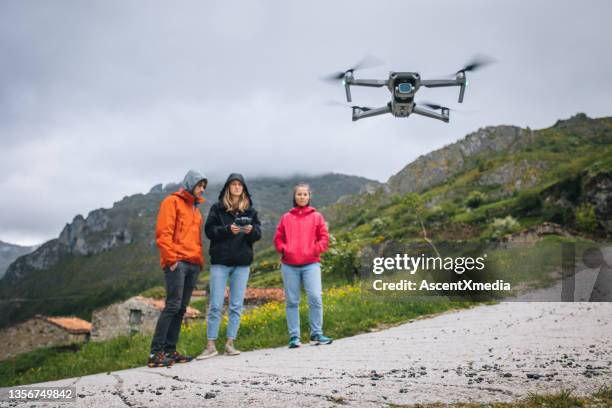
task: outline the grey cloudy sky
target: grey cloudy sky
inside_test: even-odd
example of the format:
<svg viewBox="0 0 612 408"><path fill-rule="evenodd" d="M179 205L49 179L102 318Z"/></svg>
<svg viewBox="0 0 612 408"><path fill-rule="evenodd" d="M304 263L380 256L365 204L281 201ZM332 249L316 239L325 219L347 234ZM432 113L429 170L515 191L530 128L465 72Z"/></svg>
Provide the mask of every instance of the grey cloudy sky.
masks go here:
<svg viewBox="0 0 612 408"><path fill-rule="evenodd" d="M582 111L593 117L610 115L612 98L610 1L335 1L237 1L233 2L191 1L6 1L0 2L0 140L0 240L28 244L56 237L64 224L76 214L111 205L126 195L147 191L153 184L180 180L188 168L200 169L214 178L222 178L231 171L241 171L248 177L336 171L384 181L416 157L456 140L484 125L510 124L540 128ZM349 108L326 104L332 100L343 102L343 89L318 80L322 75L347 68L366 55L374 55L386 63L382 66L357 72L357 78L385 78L389 71L419 71L424 78L453 73L477 54L491 55L499 62L471 75L464 104L457 106L457 88L422 89L420 98L465 110L464 114L451 112L450 124L421 117L397 119L387 115L352 123ZM384 89L354 88L353 100L358 105L382 106L390 97Z"/></svg>

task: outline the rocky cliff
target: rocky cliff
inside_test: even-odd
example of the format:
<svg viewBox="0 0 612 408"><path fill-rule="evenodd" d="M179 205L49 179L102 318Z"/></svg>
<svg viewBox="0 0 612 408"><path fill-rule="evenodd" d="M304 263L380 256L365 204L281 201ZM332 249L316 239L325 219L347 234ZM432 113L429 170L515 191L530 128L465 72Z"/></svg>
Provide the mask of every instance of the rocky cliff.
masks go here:
<svg viewBox="0 0 612 408"><path fill-rule="evenodd" d="M538 134L529 128L524 129L514 126L501 125L481 128L456 142L419 157L390 178L387 183L388 188L391 193L403 194L411 192L421 192L446 181L451 177L498 154L511 154L520 150L524 150L527 146L536 144L534 148L540 148L542 143L537 144L538 139L547 135ZM479 182L483 185L505 184L511 182L520 183L515 186L521 188L530 187L538 182L534 177L527 181L527 185L520 185L523 176L535 167L540 167L541 171L546 164L544 161L505 162L493 171L487 173ZM609 131L609 126L604 122L592 119L581 112L568 119L557 121L551 130L576 135L583 139L594 140L601 137L604 132Z"/></svg>
<svg viewBox="0 0 612 408"><path fill-rule="evenodd" d="M0 279L3 277L9 265L21 256L29 253L35 250L38 246L22 246L4 242L0 240Z"/></svg>
<svg viewBox="0 0 612 408"><path fill-rule="evenodd" d="M528 129L523 129L513 126L495 126L482 128L468 135L459 141L420 157L406 166L399 172L390 178L387 183L391 192L401 194L412 192L420 192L445 181L450 177L460 171L475 158L483 155L511 150L522 144L529 143L533 140L533 132Z"/></svg>

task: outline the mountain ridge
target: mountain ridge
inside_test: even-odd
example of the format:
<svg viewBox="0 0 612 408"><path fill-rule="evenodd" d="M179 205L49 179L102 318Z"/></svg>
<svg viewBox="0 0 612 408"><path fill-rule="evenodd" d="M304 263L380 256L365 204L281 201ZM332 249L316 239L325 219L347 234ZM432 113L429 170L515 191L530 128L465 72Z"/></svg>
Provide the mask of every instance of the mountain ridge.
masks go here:
<svg viewBox="0 0 612 408"><path fill-rule="evenodd" d="M0 278L1 280L11 263L15 261L19 257L26 254L30 253L36 249L40 245L27 246L15 244L7 242L0 240Z"/></svg>

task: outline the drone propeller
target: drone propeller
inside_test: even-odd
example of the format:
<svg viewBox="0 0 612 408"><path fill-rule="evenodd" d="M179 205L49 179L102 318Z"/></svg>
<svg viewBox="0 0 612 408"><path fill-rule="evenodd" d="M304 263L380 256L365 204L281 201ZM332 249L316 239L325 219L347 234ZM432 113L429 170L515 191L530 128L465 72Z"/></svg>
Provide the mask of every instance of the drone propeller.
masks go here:
<svg viewBox="0 0 612 408"><path fill-rule="evenodd" d="M420 106L425 106L431 109L436 110L441 110L443 109L455 112L455 113L464 114L471 114L475 113L475 111L467 110L459 110L451 108L437 104L425 101L420 101L415 103Z"/></svg>
<svg viewBox="0 0 612 408"><path fill-rule="evenodd" d="M418 105L422 105L434 110L454 110L452 109L447 107L432 103L428 102L419 102Z"/></svg>
<svg viewBox="0 0 612 408"><path fill-rule="evenodd" d="M465 66L456 72L456 74L463 72L475 71L481 68L494 62L495 60L491 57L489 57L484 55L480 55L475 57Z"/></svg>
<svg viewBox="0 0 612 408"><path fill-rule="evenodd" d="M328 81L336 81L341 80L345 77L348 72L352 73L358 69L362 69L369 68L381 65L383 63L378 58L371 56L365 56L359 63L352 67L344 71L341 71L328 76L323 77L322 79Z"/></svg>
<svg viewBox="0 0 612 408"><path fill-rule="evenodd" d="M346 103L341 102L333 100L331 100L324 102L325 105L332 106L340 106L344 108L348 107L354 109L370 110L373 108L363 106L349 105Z"/></svg>
<svg viewBox="0 0 612 408"><path fill-rule="evenodd" d="M355 105L351 106L344 103L339 102L335 101L328 101L324 104L334 106L341 106L345 108L348 107L354 110L358 109L365 112L366 111L372 110L374 108L363 106L357 106Z"/></svg>

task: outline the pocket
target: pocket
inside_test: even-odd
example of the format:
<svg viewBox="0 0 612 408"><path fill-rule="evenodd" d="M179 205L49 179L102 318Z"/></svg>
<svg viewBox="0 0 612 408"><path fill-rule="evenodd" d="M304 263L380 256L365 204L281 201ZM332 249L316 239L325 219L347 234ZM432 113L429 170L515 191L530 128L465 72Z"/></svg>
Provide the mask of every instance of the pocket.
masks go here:
<svg viewBox="0 0 612 408"><path fill-rule="evenodd" d="M285 248L283 252L283 257L288 260L292 260L299 257L300 250L299 249L295 250L292 250L288 248Z"/></svg>
<svg viewBox="0 0 612 408"><path fill-rule="evenodd" d="M308 251L308 255L315 258L319 256L319 252L316 243L312 243L309 247Z"/></svg>

